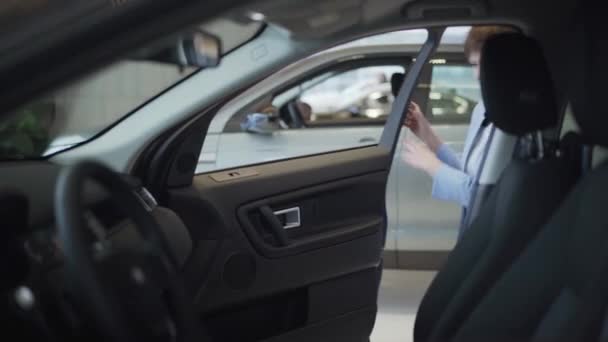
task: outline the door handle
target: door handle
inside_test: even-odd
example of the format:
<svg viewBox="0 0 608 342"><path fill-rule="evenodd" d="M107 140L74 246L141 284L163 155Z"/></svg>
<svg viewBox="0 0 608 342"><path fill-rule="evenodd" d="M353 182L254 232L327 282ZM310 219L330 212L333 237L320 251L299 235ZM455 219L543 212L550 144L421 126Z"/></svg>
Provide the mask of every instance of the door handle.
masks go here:
<svg viewBox="0 0 608 342"><path fill-rule="evenodd" d="M375 139L371 137L364 137L359 140L359 143L375 143L377 142L376 139Z"/></svg>
<svg viewBox="0 0 608 342"><path fill-rule="evenodd" d="M296 228L301 226L301 212L299 207L294 207L292 208L286 209L274 212L274 214L282 225L284 229L289 229Z"/></svg>
<svg viewBox="0 0 608 342"><path fill-rule="evenodd" d="M288 245L288 239L283 226L281 222L275 213L271 209L268 205L264 205L259 209L266 222L269 226L271 234L274 236L279 245L283 247Z"/></svg>

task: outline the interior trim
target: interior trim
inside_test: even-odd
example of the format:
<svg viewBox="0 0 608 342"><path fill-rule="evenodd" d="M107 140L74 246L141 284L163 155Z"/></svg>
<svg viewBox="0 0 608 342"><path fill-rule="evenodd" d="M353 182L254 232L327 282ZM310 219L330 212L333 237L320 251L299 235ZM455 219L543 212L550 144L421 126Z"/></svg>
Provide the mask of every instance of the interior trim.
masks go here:
<svg viewBox="0 0 608 342"><path fill-rule="evenodd" d="M405 78L397 96L394 101L391 112L387 119L387 122L382 134L380 141L380 145L391 152L391 156L394 154L398 138L400 133L403 120L409 102L418 84L418 79L427 63L433 54L439 44L444 28L432 29L427 30L428 34L427 40L422 47L414 63L410 66L410 70L406 73Z"/></svg>
<svg viewBox="0 0 608 342"><path fill-rule="evenodd" d="M450 251L407 251L385 250L383 253L383 264L386 269L411 270L440 270L447 259Z"/></svg>

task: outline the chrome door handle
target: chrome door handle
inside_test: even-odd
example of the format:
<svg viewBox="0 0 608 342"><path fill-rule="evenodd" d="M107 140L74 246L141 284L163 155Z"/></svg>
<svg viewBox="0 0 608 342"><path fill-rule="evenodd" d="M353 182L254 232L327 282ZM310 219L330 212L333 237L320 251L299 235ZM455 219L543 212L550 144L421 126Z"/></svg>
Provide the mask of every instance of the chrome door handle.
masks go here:
<svg viewBox="0 0 608 342"><path fill-rule="evenodd" d="M281 223L283 227L283 229L287 229L296 228L301 226L301 212L300 207L295 207L287 209L276 211L275 210L274 214Z"/></svg>

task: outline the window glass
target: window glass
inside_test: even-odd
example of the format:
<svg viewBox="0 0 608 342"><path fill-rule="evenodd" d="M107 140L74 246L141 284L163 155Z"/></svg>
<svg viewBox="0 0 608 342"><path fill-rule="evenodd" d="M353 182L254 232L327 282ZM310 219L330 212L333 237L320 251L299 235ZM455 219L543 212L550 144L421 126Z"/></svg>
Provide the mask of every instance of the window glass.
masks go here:
<svg viewBox="0 0 608 342"><path fill-rule="evenodd" d="M0 123L0 159L33 159L47 156L88 140L167 88L183 79L194 72L195 68L180 69L175 66L160 63L144 61L123 61L112 65L75 83L34 100L16 110L14 114Z"/></svg>
<svg viewBox="0 0 608 342"><path fill-rule="evenodd" d="M385 66L375 66L359 68L334 75L327 78L323 75L303 85L303 90L299 98L304 121L308 123L325 123L333 121L365 119L372 120L385 120L390 113L394 99L391 89L390 78L395 73L404 73L404 68L400 66L389 65ZM314 82L321 78L319 83Z"/></svg>
<svg viewBox="0 0 608 342"><path fill-rule="evenodd" d="M0 160L36 159L49 156L91 139L160 94L199 70L198 68L156 61L157 51L144 49L140 57L136 50L131 52L139 58L128 57L103 68L66 86L39 97L24 105L0 121ZM204 30L216 35L223 45L223 55L229 54L234 49L252 39L263 26L259 23L242 24L226 19L220 19L201 25ZM11 8L24 10L31 5L44 6L40 1L26 1L21 7L15 1ZM3 8L0 4L0 17Z"/></svg>
<svg viewBox="0 0 608 342"><path fill-rule="evenodd" d="M406 44L414 57L427 39L427 30L407 30L380 34L353 41L324 51L299 61L290 67L301 71L301 76L294 76L289 79L281 77L281 71L270 76L276 84L275 90L263 92L252 96L250 104L243 108L221 109L213 120L203 146L196 172L200 173L261 163L374 145L379 142L387 117L391 111L394 99L390 80L395 73L405 73L406 58L385 56L351 59L347 52L357 55L358 49L373 46L393 46ZM342 50L334 64L313 57L332 52Z"/></svg>
<svg viewBox="0 0 608 342"><path fill-rule="evenodd" d="M390 79L396 73L405 73L404 60L384 57L365 58L367 54L375 52L379 46L388 51L407 51L414 58L429 35L425 29L390 32L363 38L329 49L295 63L291 67L301 71L301 76L282 80L280 72L272 76L277 85L274 91L257 94L251 105L230 112L220 111L222 117L216 117L213 121L223 122L208 134L199 160L198 173L366 146L377 144L394 101ZM433 124L458 123L458 130L466 131L473 110L481 97L478 83L463 53L463 45L470 27L449 27L443 34L440 48L420 76L420 82L413 98L421 104L423 110ZM342 63L314 65L315 57L334 52ZM352 62L346 61L352 56L358 56ZM450 134L441 130L440 134Z"/></svg>
<svg viewBox="0 0 608 342"><path fill-rule="evenodd" d="M390 78L395 73L405 73L403 66L388 63L386 59L366 61L364 65L358 66L354 64L336 64L318 75L304 76L301 81L272 97L264 97L256 103L233 114L228 121L221 133L209 133L204 144L197 169L198 173L215 170L343 150L374 145L378 143L382 134L386 120L391 111L394 98L391 89Z"/></svg>
<svg viewBox="0 0 608 342"><path fill-rule="evenodd" d="M464 123L468 123L474 108L481 99L481 93L479 83L474 75L473 68L467 65L434 64L432 67L432 75L427 104L426 114L435 122L446 121Z"/></svg>

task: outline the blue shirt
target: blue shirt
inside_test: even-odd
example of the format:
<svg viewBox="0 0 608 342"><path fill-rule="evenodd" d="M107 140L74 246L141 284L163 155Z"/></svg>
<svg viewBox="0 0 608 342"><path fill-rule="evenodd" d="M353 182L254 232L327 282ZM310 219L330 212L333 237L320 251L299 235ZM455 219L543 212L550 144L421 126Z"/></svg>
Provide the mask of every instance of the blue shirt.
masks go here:
<svg viewBox="0 0 608 342"><path fill-rule="evenodd" d="M470 125L468 129L462 156L462 160L448 145L444 144L439 147L437 151L437 157L441 160L442 164L433 178L432 196L437 199L457 202L464 207L468 207L476 176L480 170L481 158L469 158L474 149L473 143L481 128L481 125L485 117L485 106L480 102L475 108L472 114ZM484 145L488 143L486 134L485 139L478 139L477 144ZM470 172L466 172L464 163L469 157L467 168Z"/></svg>

